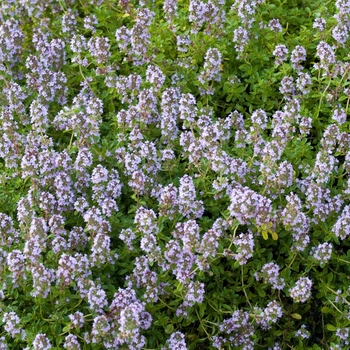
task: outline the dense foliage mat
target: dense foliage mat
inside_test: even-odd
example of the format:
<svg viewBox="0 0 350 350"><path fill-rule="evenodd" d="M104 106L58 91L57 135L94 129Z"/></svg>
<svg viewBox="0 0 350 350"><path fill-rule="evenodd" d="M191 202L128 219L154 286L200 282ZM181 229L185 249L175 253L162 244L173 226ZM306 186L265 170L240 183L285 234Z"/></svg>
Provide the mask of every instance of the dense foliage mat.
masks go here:
<svg viewBox="0 0 350 350"><path fill-rule="evenodd" d="M230 0L148 0L2 0L0 8L0 349L345 349L349 349L350 221L350 123L348 119L350 96L350 2L346 0Z"/></svg>

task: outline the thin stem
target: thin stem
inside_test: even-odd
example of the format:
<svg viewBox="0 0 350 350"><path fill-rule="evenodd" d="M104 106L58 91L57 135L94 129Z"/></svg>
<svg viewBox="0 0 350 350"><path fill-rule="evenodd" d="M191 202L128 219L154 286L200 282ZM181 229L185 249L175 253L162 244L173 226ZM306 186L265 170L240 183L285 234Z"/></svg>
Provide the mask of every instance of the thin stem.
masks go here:
<svg viewBox="0 0 350 350"><path fill-rule="evenodd" d="M218 313L225 313L232 314L232 313L231 311L227 311L217 310L208 300L208 303L213 310L214 310Z"/></svg>
<svg viewBox="0 0 350 350"><path fill-rule="evenodd" d="M74 130L72 130L72 132L69 145L68 146L68 150L70 150L72 145L74 134Z"/></svg>
<svg viewBox="0 0 350 350"><path fill-rule="evenodd" d="M239 225L238 225L234 228L233 235L232 239L228 248L229 251L233 243L233 238L235 238L236 232L238 228Z"/></svg>
<svg viewBox="0 0 350 350"><path fill-rule="evenodd" d="M165 303L162 299L158 297L158 299L162 304L166 306L171 310L175 311L175 309L167 304L168 303Z"/></svg>
<svg viewBox="0 0 350 350"><path fill-rule="evenodd" d="M343 262L349 264L350 264L350 262L340 258L336 258L338 261Z"/></svg>
<svg viewBox="0 0 350 350"><path fill-rule="evenodd" d="M317 112L317 117L319 113L320 112L321 106L323 99L323 98L329 87L332 81L330 80L323 93L321 96Z"/></svg>
<svg viewBox="0 0 350 350"><path fill-rule="evenodd" d="M196 312L198 319L198 321L199 319L202 326L202 328L206 334L208 339L211 340L212 340L211 336L209 335L201 321L202 321L198 313L198 311L196 308Z"/></svg>
<svg viewBox="0 0 350 350"><path fill-rule="evenodd" d="M287 268L290 268L293 263L295 259L297 254L295 253L293 257L291 262L290 263Z"/></svg>
<svg viewBox="0 0 350 350"><path fill-rule="evenodd" d="M327 301L339 312L339 313L343 315L343 312L337 308L337 306L330 300Z"/></svg>
<svg viewBox="0 0 350 350"><path fill-rule="evenodd" d="M347 114L350 100L350 97L348 97L346 107L346 114Z"/></svg>
<svg viewBox="0 0 350 350"><path fill-rule="evenodd" d="M211 324L215 326L218 326L218 323L216 323L209 321L205 319L201 320L207 323Z"/></svg>
<svg viewBox="0 0 350 350"><path fill-rule="evenodd" d="M252 306L250 302L244 286L244 282L243 269L243 264L241 267L241 277L242 287L248 303L250 307L251 309L252 307Z"/></svg>

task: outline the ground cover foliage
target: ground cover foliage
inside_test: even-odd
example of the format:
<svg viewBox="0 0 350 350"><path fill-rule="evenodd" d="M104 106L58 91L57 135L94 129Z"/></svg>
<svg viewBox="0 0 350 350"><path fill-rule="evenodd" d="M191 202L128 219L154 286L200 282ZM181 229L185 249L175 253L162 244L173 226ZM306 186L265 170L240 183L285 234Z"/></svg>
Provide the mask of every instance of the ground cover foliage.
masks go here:
<svg viewBox="0 0 350 350"><path fill-rule="evenodd" d="M349 57L350 1L244 0L115 1L109 0L5 0L0 2L0 140L0 349L349 349L350 188Z"/></svg>

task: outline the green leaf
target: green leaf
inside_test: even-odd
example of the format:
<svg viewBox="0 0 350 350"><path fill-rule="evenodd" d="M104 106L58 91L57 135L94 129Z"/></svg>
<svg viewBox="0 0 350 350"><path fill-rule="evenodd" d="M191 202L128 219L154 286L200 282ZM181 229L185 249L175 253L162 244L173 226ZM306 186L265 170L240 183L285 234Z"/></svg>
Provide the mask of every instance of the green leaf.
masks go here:
<svg viewBox="0 0 350 350"><path fill-rule="evenodd" d="M174 328L173 324L168 324L165 328L165 332L166 334L170 334L173 333L174 329Z"/></svg>
<svg viewBox="0 0 350 350"><path fill-rule="evenodd" d="M258 294L260 297L265 297L266 295L266 293L260 286L256 288L256 290Z"/></svg>
<svg viewBox="0 0 350 350"><path fill-rule="evenodd" d="M325 306L321 308L321 312L326 314L327 313L331 313L334 311L332 309L326 306Z"/></svg>
<svg viewBox="0 0 350 350"><path fill-rule="evenodd" d="M338 328L330 324L327 324L326 327L327 330L332 331L336 331L337 329Z"/></svg>

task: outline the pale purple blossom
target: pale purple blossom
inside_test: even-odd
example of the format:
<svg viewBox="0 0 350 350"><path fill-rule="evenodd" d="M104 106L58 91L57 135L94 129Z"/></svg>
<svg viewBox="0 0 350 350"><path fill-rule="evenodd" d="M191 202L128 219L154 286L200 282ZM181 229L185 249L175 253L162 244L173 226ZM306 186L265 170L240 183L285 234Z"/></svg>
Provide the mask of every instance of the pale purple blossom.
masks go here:
<svg viewBox="0 0 350 350"><path fill-rule="evenodd" d="M49 339L46 335L41 333L36 335L34 340L33 343L33 349L36 350L48 350L52 348L52 347L51 343Z"/></svg>
<svg viewBox="0 0 350 350"><path fill-rule="evenodd" d="M185 340L185 335L178 331L173 333L172 333L170 337L166 342L165 347L162 347L162 350L187 350L187 348Z"/></svg>
<svg viewBox="0 0 350 350"><path fill-rule="evenodd" d="M309 299L311 295L312 281L307 277L302 277L297 280L297 281L294 287L289 290L290 295L296 303L297 302L301 302L301 303L305 302Z"/></svg>
<svg viewBox="0 0 350 350"><path fill-rule="evenodd" d="M275 65L278 66L282 64L283 62L287 60L288 50L286 46L284 45L277 45L274 50L273 53L273 54L275 57Z"/></svg>
<svg viewBox="0 0 350 350"><path fill-rule="evenodd" d="M319 31L320 32L324 31L325 27L326 27L326 23L325 19L321 18L317 18L314 20L313 27L313 28Z"/></svg>

